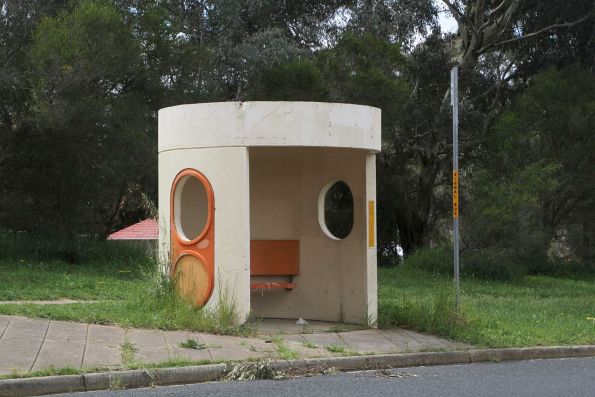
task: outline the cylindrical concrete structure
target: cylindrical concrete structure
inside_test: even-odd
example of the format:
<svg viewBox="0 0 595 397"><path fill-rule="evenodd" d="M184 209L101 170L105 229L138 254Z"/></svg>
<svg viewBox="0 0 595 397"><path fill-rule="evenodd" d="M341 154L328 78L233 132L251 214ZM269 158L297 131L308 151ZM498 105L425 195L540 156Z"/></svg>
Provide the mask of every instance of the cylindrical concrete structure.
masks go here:
<svg viewBox="0 0 595 397"><path fill-rule="evenodd" d="M244 321L251 310L258 316L369 323L375 323L377 310L376 285L376 203L375 154L381 149L380 109L358 105L304 102L225 102L174 106L159 111L159 192L160 258L171 275L184 277L181 288L195 304L205 303L207 311L221 304L233 305L240 321ZM346 185L352 219L344 236L333 236L326 219L332 212L326 191L338 180ZM300 252L294 257L283 252L271 252L271 263L265 263L266 274L251 272L251 240L268 247L293 247ZM288 287L252 290L250 285L276 285ZM281 261L296 261L290 271Z"/></svg>

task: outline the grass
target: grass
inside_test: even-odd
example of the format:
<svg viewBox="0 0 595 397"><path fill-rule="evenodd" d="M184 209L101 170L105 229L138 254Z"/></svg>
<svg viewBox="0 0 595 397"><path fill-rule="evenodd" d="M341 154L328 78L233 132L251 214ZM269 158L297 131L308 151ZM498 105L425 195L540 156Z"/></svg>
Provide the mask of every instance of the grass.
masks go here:
<svg viewBox="0 0 595 397"><path fill-rule="evenodd" d="M194 339L188 338L185 342L181 342L179 346L182 348L190 349L199 350L205 349L205 344Z"/></svg>
<svg viewBox="0 0 595 397"><path fill-rule="evenodd" d="M246 336L254 334L254 323L239 326L235 323L234 308L223 305L215 313L189 307L176 296L168 278L159 274L156 263L143 252L110 242L92 242L88 246L79 244L73 247L62 242L54 243L42 239L38 245L21 237L8 237L0 232L0 300L53 300L62 298L99 301L95 303L77 303L62 305L19 304L0 304L0 314L15 315L147 328L180 329L221 334ZM575 344L595 344L595 278L571 279L542 276L527 276L515 281L483 281L464 278L462 282L462 309L460 313L454 312L452 281L448 276L424 272L407 264L394 268L379 268L379 327L403 326L483 347L506 347ZM293 352L282 343L276 344L280 356L291 357Z"/></svg>
<svg viewBox="0 0 595 397"><path fill-rule="evenodd" d="M344 346L336 345L328 345L324 348L328 351L334 353L343 353L345 352L345 348Z"/></svg>
<svg viewBox="0 0 595 397"><path fill-rule="evenodd" d="M191 360L183 358L174 358L155 363L140 363L138 362L132 363L125 368L132 370L141 369L149 369L166 368L179 367L196 366L212 364L218 364L224 362L221 360L210 360L206 359L200 360Z"/></svg>
<svg viewBox="0 0 595 397"><path fill-rule="evenodd" d="M125 299L133 293L139 293L141 286L138 281L150 270L145 263L132 264L128 263L105 263L73 264L58 260L43 261L35 260L20 259L15 261L9 260L0 260L0 300L56 300L62 298L69 298L75 300L120 300Z"/></svg>
<svg viewBox="0 0 595 397"><path fill-rule="evenodd" d="M136 362L135 359L135 353L139 352L135 344L127 340L122 343L121 348L121 361L124 366L128 367Z"/></svg>
<svg viewBox="0 0 595 397"><path fill-rule="evenodd" d="M274 336L271 341L276 345L276 349L279 357L284 360L294 360L298 358L298 355L296 351L292 350L286 346L282 337L280 336Z"/></svg>
<svg viewBox="0 0 595 397"><path fill-rule="evenodd" d="M423 272L406 264L397 268L379 268L379 326L384 327L402 326L443 336L482 347L517 347L526 346L595 344L595 321L587 319L595 316L595 279L580 280L535 276L527 276L516 282L481 281L465 279L461 280L462 308L459 314L454 311L452 281L450 277Z"/></svg>
<svg viewBox="0 0 595 397"><path fill-rule="evenodd" d="M182 329L228 335L252 335L254 331L251 323L240 326L236 323L233 311L222 306L217 312L208 312L188 306L176 296L167 280L156 275L140 275L132 282L130 286L119 291L118 299L107 300L94 303L75 303L63 305L17 304L0 304L0 314L11 315L21 315L30 317L49 318L56 320L66 320L100 324L115 324L134 327L168 329ZM30 288L28 279L24 278L10 286L4 287L11 290L11 295L15 300L26 299L17 293L21 285L27 284L26 288ZM60 297L76 299L80 298L65 288ZM50 295L44 295L38 291L36 299L56 299ZM100 294L88 298L101 299ZM41 277L41 286L45 283ZM21 273L18 269L14 273Z"/></svg>
<svg viewBox="0 0 595 397"><path fill-rule="evenodd" d="M29 300L56 300L62 298L82 301L78 303L54 305L45 305L30 303L0 304L0 314L14 315L101 324L115 324L134 327L168 329L181 329L229 335L252 335L254 331L252 322L240 326L236 324L235 308L221 305L217 311L209 312L191 307L178 298L168 278L159 273L155 260L149 257L146 251L107 242L93 242L79 253L65 255L65 259L46 258L39 250L33 249L28 253L23 239L11 240L0 233L0 300L6 301ZM87 300L99 301L94 303L84 303ZM74 264L65 260L75 258ZM51 246L42 240L42 245ZM33 240L29 246L36 245Z"/></svg>
<svg viewBox="0 0 595 397"><path fill-rule="evenodd" d="M76 375L86 372L104 372L110 369L106 367L102 367L90 368L86 371L85 371L69 366L57 368L53 366L48 366L50 367L44 369L30 372L26 372L14 371L10 374L4 375L0 375L0 380L6 379L23 378L42 377L47 376L70 375Z"/></svg>
<svg viewBox="0 0 595 397"><path fill-rule="evenodd" d="M15 371L9 374L4 375L0 375L0 380L8 379L41 377L63 375L77 375L91 373L109 372L116 373L123 370L135 370L142 369L147 370L163 368L183 367L194 366L199 366L211 364L219 364L226 361L220 360L210 360L206 359L200 360L192 360L181 358L173 358L161 362L143 363L131 361L130 363L119 368L99 367L90 367L82 369L71 367L72 366L60 367L50 366L42 370L26 372Z"/></svg>

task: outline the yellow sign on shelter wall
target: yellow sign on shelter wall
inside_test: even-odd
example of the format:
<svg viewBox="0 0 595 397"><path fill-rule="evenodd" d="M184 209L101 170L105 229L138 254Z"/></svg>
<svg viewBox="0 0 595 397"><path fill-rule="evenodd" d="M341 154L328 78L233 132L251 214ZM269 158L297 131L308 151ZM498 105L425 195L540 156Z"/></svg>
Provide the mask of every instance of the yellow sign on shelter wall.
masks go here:
<svg viewBox="0 0 595 397"><path fill-rule="evenodd" d="M374 200L370 200L369 202L368 200L368 248L374 248L375 246L375 202Z"/></svg>

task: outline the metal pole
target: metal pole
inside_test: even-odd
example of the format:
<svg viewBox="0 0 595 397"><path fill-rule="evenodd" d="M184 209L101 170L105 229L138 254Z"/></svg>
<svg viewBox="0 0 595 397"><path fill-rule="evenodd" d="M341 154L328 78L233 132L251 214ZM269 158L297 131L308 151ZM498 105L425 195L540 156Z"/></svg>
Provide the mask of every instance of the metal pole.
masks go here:
<svg viewBox="0 0 595 397"><path fill-rule="evenodd" d="M456 66L451 69L451 100L453 119L453 207L453 235L454 267L455 297L455 308L458 312L460 306L459 257L459 177L458 154L458 71L458 67Z"/></svg>

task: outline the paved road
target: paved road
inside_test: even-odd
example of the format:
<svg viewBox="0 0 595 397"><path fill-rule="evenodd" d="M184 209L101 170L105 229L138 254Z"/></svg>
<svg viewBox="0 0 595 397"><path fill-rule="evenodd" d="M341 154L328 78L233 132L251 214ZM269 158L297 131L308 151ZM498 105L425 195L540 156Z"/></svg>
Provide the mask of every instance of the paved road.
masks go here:
<svg viewBox="0 0 595 397"><path fill-rule="evenodd" d="M402 368L383 373L376 371L359 372L276 381L233 382L162 387L147 389L68 394L74 397L145 397L160 396L175 397L198 396L269 396L273 397L290 396L439 396L571 396L595 396L595 358L540 360L517 362L489 363L430 367Z"/></svg>

